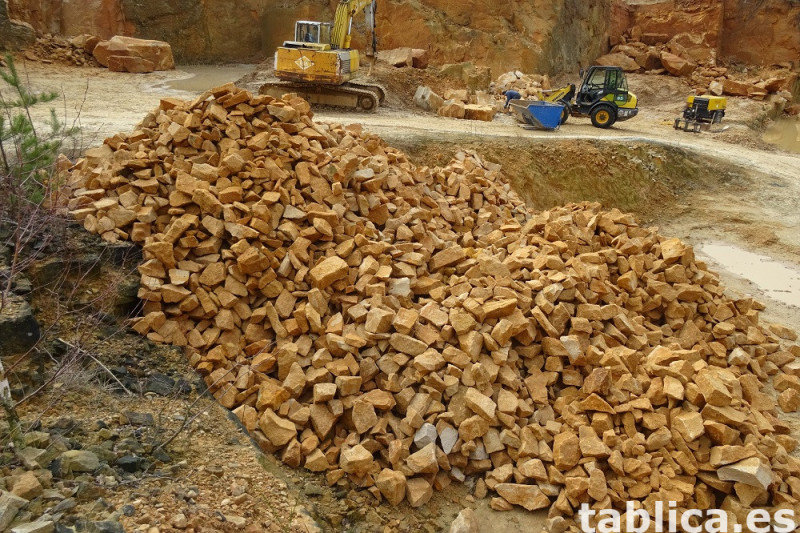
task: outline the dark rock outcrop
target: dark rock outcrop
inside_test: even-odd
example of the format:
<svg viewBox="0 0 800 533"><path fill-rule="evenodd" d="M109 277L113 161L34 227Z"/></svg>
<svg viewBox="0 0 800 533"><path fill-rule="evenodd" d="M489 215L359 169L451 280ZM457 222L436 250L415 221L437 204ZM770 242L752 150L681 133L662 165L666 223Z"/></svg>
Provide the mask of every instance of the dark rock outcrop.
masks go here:
<svg viewBox="0 0 800 533"><path fill-rule="evenodd" d="M34 346L40 337L40 329L29 304L22 298L15 295L10 295L0 311L0 356L24 353Z"/></svg>
<svg viewBox="0 0 800 533"><path fill-rule="evenodd" d="M35 30L30 24L10 18L8 9L7 0L0 0L0 50L18 50L27 47L35 41L36 37Z"/></svg>

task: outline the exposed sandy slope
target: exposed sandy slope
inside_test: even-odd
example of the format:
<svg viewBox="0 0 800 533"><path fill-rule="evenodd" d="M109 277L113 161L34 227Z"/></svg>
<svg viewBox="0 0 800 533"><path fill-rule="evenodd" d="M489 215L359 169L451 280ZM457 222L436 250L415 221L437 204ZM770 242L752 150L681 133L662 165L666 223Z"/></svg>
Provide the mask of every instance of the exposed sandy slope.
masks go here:
<svg viewBox="0 0 800 533"><path fill-rule="evenodd" d="M383 109L369 115L323 110L316 115L316 119L359 124L391 141L410 140L433 146L442 139L454 137L489 143L498 139L530 140L531 146L553 140L603 139L615 142L645 142L679 148L723 163L733 163L746 171L747 181L729 189L695 192L679 209L679 216L659 217L657 205L652 209L654 221L661 226L662 233L680 237L699 248L708 242L736 245L779 259L796 269L800 268L800 156L771 149L743 124L759 114L759 105L745 101L731 103L727 132L695 135L672 130L671 119L680 111L686 91L677 80L641 76L634 79L633 87L641 86L641 115L606 131L593 128L588 119L574 119L554 133L522 130L511 116L499 116L491 123L447 119L403 108ZM80 150L99 143L106 137L121 131L131 131L147 112L156 107L163 96L190 97L196 93L171 90L165 83L170 79L186 77L186 73L177 72L136 75L114 73L103 70L28 64L23 69L34 89L55 89L64 92L64 98L57 106L57 111L69 121L77 120L83 131ZM800 294L789 295L790 303L776 302L746 279L723 271L721 277L731 291L755 296L767 303L766 319L787 323L800 331ZM488 531L536 531L544 516L520 512L498 515L488 510L488 500L479 504L479 514ZM415 522L442 525L468 502L464 490L439 495L429 509L415 514ZM241 70L231 69L229 80L241 77ZM37 117L44 118L46 109L36 110ZM214 82L222 82L225 75L216 75Z"/></svg>

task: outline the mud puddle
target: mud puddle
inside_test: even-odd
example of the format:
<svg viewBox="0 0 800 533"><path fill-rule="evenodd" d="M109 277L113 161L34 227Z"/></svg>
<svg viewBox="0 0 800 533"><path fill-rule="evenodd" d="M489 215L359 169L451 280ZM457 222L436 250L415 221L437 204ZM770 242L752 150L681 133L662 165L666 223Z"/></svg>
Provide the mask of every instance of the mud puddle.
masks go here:
<svg viewBox="0 0 800 533"><path fill-rule="evenodd" d="M764 133L762 138L766 142L776 145L782 149L793 152L800 153L800 117L780 119L771 124Z"/></svg>
<svg viewBox="0 0 800 533"><path fill-rule="evenodd" d="M239 79L243 76L253 71L256 65L242 64L234 64L230 65L182 65L177 67L176 73L178 77L166 80L154 87L158 89L196 93L200 93L204 91Z"/></svg>
<svg viewBox="0 0 800 533"><path fill-rule="evenodd" d="M716 243L706 243L697 247L700 256L708 259L717 267L730 273L747 280L761 291L768 297L785 304L796 307L800 307L800 269L774 260L766 256L754 253L730 244Z"/></svg>

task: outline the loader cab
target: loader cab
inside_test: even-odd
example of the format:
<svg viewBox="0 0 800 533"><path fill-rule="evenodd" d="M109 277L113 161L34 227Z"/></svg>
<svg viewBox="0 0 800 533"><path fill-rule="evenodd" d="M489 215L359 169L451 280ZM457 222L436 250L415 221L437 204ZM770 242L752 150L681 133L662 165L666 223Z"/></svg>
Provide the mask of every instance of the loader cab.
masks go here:
<svg viewBox="0 0 800 533"><path fill-rule="evenodd" d="M578 103L582 105L591 105L603 99L612 100L618 105L623 105L628 99L629 94L627 80L623 70L618 67L592 66L585 72L577 98ZM611 95L611 98L605 98Z"/></svg>

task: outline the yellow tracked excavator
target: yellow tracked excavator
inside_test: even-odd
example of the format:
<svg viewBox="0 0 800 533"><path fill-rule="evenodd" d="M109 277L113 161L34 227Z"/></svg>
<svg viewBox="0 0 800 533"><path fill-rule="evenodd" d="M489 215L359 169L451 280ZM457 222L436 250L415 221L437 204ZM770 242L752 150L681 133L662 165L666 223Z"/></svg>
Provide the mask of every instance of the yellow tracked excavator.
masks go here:
<svg viewBox="0 0 800 533"><path fill-rule="evenodd" d="M312 103L373 111L385 100L385 90L378 84L355 78L360 66L359 51L350 49L353 18L364 11L370 44L367 56L375 56L377 45L375 30L376 0L340 0L333 23L300 20L296 22L294 40L285 42L275 51L274 66L276 80L268 82L260 87L259 93L279 97L292 91Z"/></svg>

